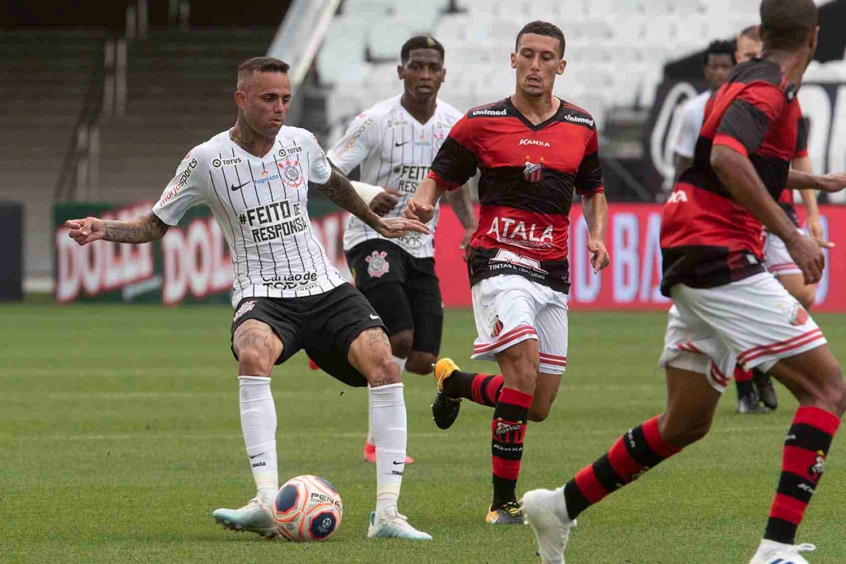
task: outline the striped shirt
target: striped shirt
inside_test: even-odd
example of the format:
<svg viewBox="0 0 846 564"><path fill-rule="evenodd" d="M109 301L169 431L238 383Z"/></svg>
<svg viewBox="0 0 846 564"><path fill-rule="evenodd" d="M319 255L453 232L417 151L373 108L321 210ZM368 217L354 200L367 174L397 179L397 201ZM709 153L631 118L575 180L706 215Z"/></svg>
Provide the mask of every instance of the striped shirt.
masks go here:
<svg viewBox="0 0 846 564"><path fill-rule="evenodd" d="M228 130L197 146L183 159L160 199L153 207L153 211L166 225L176 225L188 209L197 205L205 205L210 208L232 252L235 277L232 302L234 307L242 298L253 297L287 298L318 295L345 283L312 232L307 207L308 182L323 184L329 180L331 169L319 144L309 131L292 127L282 127L276 137L276 143L266 155L259 157L249 154L232 141Z"/></svg>
<svg viewBox="0 0 846 564"><path fill-rule="evenodd" d="M463 116L460 112L445 102L437 100L435 114L424 124L419 123L401 104L402 94L380 102L356 117L344 135L328 152L328 160L346 175L360 165L362 182L397 190L402 193L397 203L386 217L401 217L408 201L414 194L418 184L427 177L432 161L455 123ZM434 257L434 235L440 209L436 207L435 217L429 222L430 235L409 231L403 238L389 240L417 258ZM344 239L344 250L348 251L362 242L383 237L355 216L350 216Z"/></svg>

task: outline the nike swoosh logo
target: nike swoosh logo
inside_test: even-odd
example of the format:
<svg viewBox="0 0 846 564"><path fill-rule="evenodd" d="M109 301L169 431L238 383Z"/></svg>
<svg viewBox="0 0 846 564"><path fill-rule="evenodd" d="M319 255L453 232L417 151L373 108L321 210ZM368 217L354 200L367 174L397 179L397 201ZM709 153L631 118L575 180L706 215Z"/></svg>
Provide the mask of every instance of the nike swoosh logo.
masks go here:
<svg viewBox="0 0 846 564"><path fill-rule="evenodd" d="M231 190L234 191L240 190L240 189L250 183L250 181L248 181L238 186L235 186L234 184L230 186Z"/></svg>
<svg viewBox="0 0 846 564"><path fill-rule="evenodd" d="M251 456L248 457L251 459L253 459L264 454L265 453L259 453L259 454Z"/></svg>
<svg viewBox="0 0 846 564"><path fill-rule="evenodd" d="M405 463L403 462L401 462L393 461L393 465L401 465Z"/></svg>
<svg viewBox="0 0 846 564"><path fill-rule="evenodd" d="M373 320L377 320L381 318L372 314L370 314L370 318Z"/></svg>
<svg viewBox="0 0 846 564"><path fill-rule="evenodd" d="M395 143L395 147L400 147L404 145L409 143L411 141L407 141L402 143L396 142Z"/></svg>

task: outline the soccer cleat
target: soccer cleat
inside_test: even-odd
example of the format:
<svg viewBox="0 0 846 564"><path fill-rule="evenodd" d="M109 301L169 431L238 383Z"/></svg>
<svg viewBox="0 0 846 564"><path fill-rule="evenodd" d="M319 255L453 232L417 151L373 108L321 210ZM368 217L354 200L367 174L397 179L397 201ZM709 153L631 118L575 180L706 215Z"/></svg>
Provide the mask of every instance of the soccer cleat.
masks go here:
<svg viewBox="0 0 846 564"><path fill-rule="evenodd" d="M456 399L450 398L444 393L443 384L445 380L451 376L454 372L460 369L450 358L444 358L437 361L435 365L434 374L437 384L437 391L432 406L433 419L438 427L442 429L448 429L454 423L458 416L461 404L461 398Z"/></svg>
<svg viewBox="0 0 846 564"><path fill-rule="evenodd" d="M797 553L804 552L810 552L816 549L815 545L807 543L796 545L789 545L766 540L762 540L756 553L751 560L749 564L810 564L807 560Z"/></svg>
<svg viewBox="0 0 846 564"><path fill-rule="evenodd" d="M486 516L486 522L490 524L509 525L524 524L524 515L516 501L510 501L496 509L490 507Z"/></svg>
<svg viewBox="0 0 846 564"><path fill-rule="evenodd" d="M371 512L370 517L370 523L367 535L368 538L392 538L412 540L432 540L431 535L416 529L408 523L407 517L398 513L398 511L394 508L387 510L377 519L375 511Z"/></svg>
<svg viewBox="0 0 846 564"><path fill-rule="evenodd" d="M757 369L753 369L753 382L760 398L763 404L771 410L777 409L778 405L778 401L776 393L772 383L772 379L770 375Z"/></svg>
<svg viewBox="0 0 846 564"><path fill-rule="evenodd" d="M366 442L364 447L363 456L365 461L369 463L376 463L376 449L374 445L370 443ZM409 456L405 456L405 464L409 465L414 463L414 459Z"/></svg>
<svg viewBox="0 0 846 564"><path fill-rule="evenodd" d="M525 522L533 528L538 545L538 553L543 564L564 564L564 551L568 541L571 528L575 525L575 520L566 519L562 520L555 511L554 497L562 494L550 490L540 489L526 492L520 502L520 506L525 516Z"/></svg>
<svg viewBox="0 0 846 564"><path fill-rule="evenodd" d="M736 411L739 414L765 414L770 411L768 407L759 404L759 399L757 393L754 392L738 397L738 405Z"/></svg>
<svg viewBox="0 0 846 564"><path fill-rule="evenodd" d="M237 510L221 508L213 512L214 519L225 528L236 531L247 531L256 533L263 537L270 539L281 536L274 523L270 509L259 498L254 498L245 506Z"/></svg>

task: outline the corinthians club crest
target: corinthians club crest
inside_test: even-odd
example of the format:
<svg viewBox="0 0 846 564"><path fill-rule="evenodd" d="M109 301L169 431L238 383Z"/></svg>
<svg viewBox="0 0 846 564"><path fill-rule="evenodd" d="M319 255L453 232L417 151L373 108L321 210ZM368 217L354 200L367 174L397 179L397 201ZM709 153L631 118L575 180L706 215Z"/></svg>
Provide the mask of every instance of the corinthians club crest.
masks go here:
<svg viewBox="0 0 846 564"><path fill-rule="evenodd" d="M386 258L387 256L387 252L373 251L371 255L365 258L365 260L368 264L367 273L373 278L380 278L389 271L389 264Z"/></svg>
<svg viewBox="0 0 846 564"><path fill-rule="evenodd" d="M279 167L282 171L282 179L285 185L292 188L298 188L302 182L302 176L299 170L299 161L294 159L293 163L290 159L287 159L284 164L279 162Z"/></svg>

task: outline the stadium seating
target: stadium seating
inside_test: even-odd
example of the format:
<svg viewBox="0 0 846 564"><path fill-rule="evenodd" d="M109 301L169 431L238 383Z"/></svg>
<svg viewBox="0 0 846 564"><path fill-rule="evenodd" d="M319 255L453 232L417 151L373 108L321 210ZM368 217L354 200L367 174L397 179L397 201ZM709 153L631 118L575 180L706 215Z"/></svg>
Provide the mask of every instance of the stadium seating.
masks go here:
<svg viewBox="0 0 846 564"><path fill-rule="evenodd" d="M665 62L700 49L713 38L730 36L738 30L757 21L759 0L460 0L458 13L446 13L447 1L441 0L424 3L410 0L348 0L341 16L337 17L318 57L322 81L335 87L327 105L330 122L346 119L398 89L390 79L387 88L377 81L383 72L370 73L366 67L382 67L387 59L396 64L402 42L413 32L427 31L440 40L447 50L447 80L441 94L464 112L472 106L502 98L512 90L513 74L507 63L517 33L525 22L542 18L560 24L568 40L568 72L555 91L594 113L599 121L609 107L651 104ZM365 23L378 17L392 22L375 28ZM370 53L375 62L366 62L365 53ZM425 3L424 17L417 16ZM405 18L415 13L413 23Z"/></svg>

